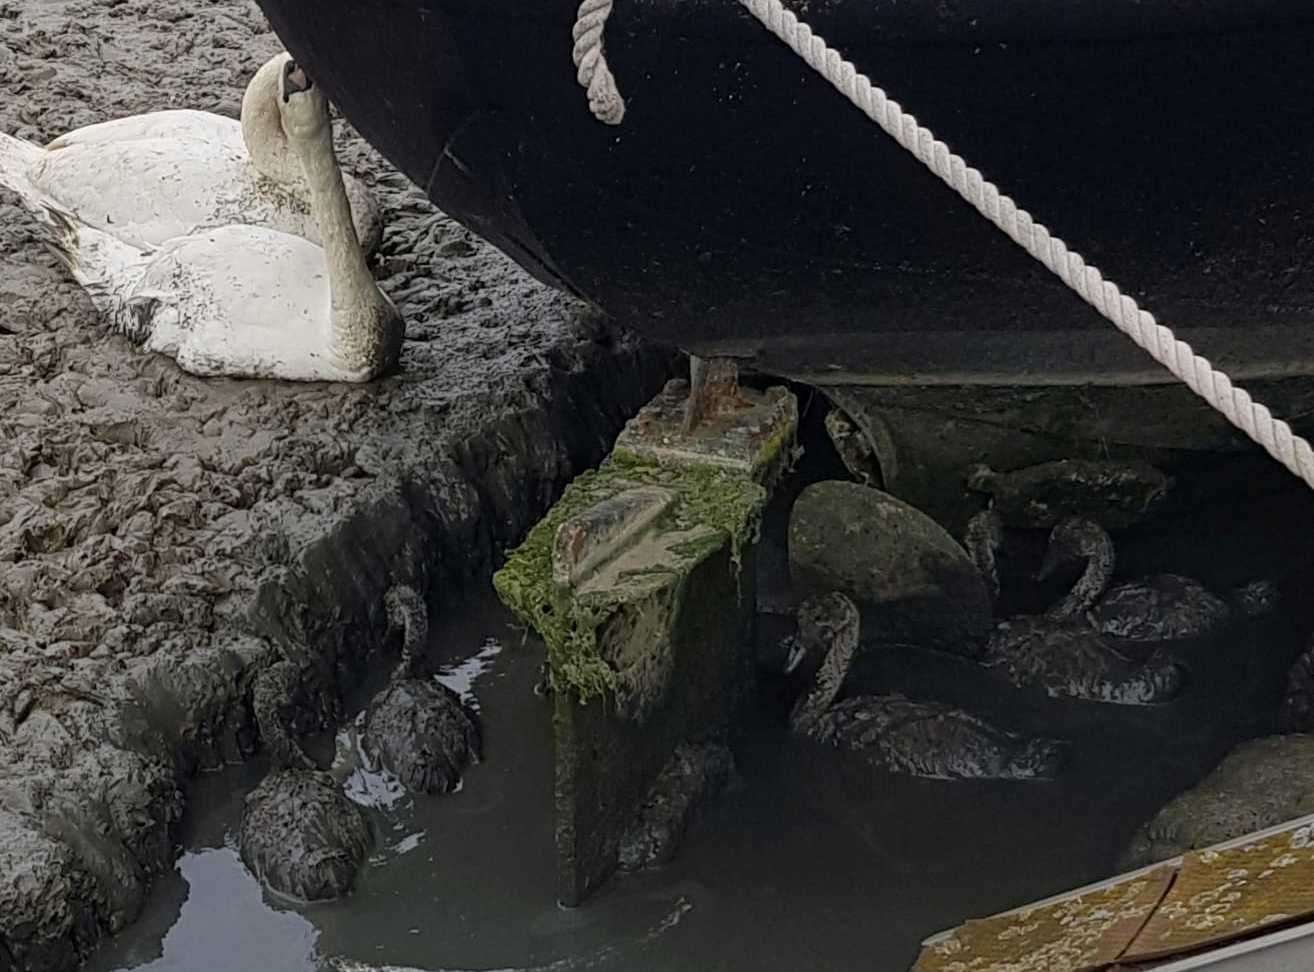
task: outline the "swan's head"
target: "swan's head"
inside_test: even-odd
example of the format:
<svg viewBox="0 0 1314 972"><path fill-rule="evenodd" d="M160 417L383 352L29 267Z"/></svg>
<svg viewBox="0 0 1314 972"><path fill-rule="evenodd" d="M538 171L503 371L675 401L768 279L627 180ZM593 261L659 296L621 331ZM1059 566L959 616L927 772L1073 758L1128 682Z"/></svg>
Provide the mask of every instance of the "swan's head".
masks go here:
<svg viewBox="0 0 1314 972"><path fill-rule="evenodd" d="M1042 563L1037 573L1037 579L1046 580L1065 568L1095 564L1102 564L1104 560L1112 558L1112 543L1107 532L1093 521L1080 517L1066 517L1052 529Z"/></svg>
<svg viewBox="0 0 1314 972"><path fill-rule="evenodd" d="M1257 618L1273 613L1277 608L1281 600L1281 590L1273 580L1262 579L1247 583L1232 590L1230 599L1235 608L1246 618Z"/></svg>
<svg viewBox="0 0 1314 972"><path fill-rule="evenodd" d="M785 666L785 674L806 679L811 678L828 659L841 669L847 670L857 649L860 614L855 604L845 594L834 592L810 598L799 607L797 633L792 637Z"/></svg>
<svg viewBox="0 0 1314 972"><path fill-rule="evenodd" d="M1000 477L992 468L985 464L978 463L968 469L965 476L965 482L968 489L974 492L985 493L992 493Z"/></svg>
<svg viewBox="0 0 1314 972"><path fill-rule="evenodd" d="M321 90L295 61L289 57L283 62L279 77L278 108L283 128L290 139L305 139L316 137L326 130L330 124L329 106Z"/></svg>
<svg viewBox="0 0 1314 972"><path fill-rule="evenodd" d="M795 703L790 715L790 722L794 731L816 736L825 713L839 694L859 646L860 613L854 602L842 593L834 592L827 595L811 598L800 607L795 645L787 667L790 674L811 685Z"/></svg>

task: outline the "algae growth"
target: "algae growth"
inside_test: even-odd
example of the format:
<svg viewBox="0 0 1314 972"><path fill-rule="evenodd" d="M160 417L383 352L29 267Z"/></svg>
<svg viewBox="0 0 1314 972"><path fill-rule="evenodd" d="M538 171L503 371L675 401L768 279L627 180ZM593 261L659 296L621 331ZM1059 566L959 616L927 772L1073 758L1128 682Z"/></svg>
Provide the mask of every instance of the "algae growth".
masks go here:
<svg viewBox="0 0 1314 972"><path fill-rule="evenodd" d="M656 465L618 451L600 467L575 479L545 518L536 525L493 578L496 593L521 621L535 629L546 642L552 684L555 690L574 690L581 704L617 689L617 673L601 654L597 634L622 605L623 595L581 597L553 582L552 561L555 535L563 522L621 491L643 485L661 486L675 493L678 500L660 522L662 529L689 530L700 526L713 528L722 542L728 539L735 568L740 566L745 545L754 542L768 494L765 488L748 475L723 468ZM693 545L687 553L707 552L706 542Z"/></svg>

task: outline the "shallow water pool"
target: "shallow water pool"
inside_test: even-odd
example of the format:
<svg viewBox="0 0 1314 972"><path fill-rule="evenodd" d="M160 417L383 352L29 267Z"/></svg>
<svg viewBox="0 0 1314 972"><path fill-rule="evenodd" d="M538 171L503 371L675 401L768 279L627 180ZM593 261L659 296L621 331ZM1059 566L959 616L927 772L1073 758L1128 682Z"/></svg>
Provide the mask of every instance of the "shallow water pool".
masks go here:
<svg viewBox="0 0 1314 972"><path fill-rule="evenodd" d="M433 625L431 651L447 664L443 678L478 704L485 734L485 762L469 770L458 794L413 799L380 775L342 769L350 795L370 807L380 838L352 896L340 902L301 907L265 895L243 867L235 849L242 797L265 772L259 761L204 777L194 786L178 869L157 885L144 918L95 956L91 971L310 972L397 968L433 970L793 970L907 969L923 937L974 915L990 913L1108 875L1131 830L1173 794L1194 781L1240 736L1253 732L1254 699L1242 691L1210 692L1206 679L1175 706L1141 709L1058 703L1001 690L967 663L941 656L890 652L871 667L889 687L966 702L1000 723L1056 734L1073 742L1067 772L1054 783L954 783L895 777L873 771L859 760L791 739L783 729L780 687L764 677L762 709L735 746L742 782L691 832L677 862L659 871L615 880L577 911L556 907L551 812L550 704L533 693L543 649L521 634L490 596ZM350 768L354 745L350 728L338 736L339 763ZM1248 648L1233 645L1228 654L1245 658Z"/></svg>

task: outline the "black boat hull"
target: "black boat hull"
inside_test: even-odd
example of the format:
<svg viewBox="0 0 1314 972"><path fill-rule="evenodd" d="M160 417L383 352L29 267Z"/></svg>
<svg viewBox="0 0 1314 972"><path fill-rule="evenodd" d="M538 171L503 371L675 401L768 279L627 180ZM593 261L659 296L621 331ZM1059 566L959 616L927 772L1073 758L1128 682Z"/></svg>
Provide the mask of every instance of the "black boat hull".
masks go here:
<svg viewBox="0 0 1314 972"><path fill-rule="evenodd" d="M607 31L607 54L629 106L623 125L609 128L591 117L569 55L575 0L373 0L260 0L278 33L365 137L449 212L547 282L574 292L641 333L703 355L731 355L760 370L820 384L1135 384L1167 381L1166 374L910 158L731 0L619 0ZM1099 0L932 3L807 3L806 18L889 93L1178 332L1243 378L1314 375L1314 67L1314 9L1298 0Z"/></svg>

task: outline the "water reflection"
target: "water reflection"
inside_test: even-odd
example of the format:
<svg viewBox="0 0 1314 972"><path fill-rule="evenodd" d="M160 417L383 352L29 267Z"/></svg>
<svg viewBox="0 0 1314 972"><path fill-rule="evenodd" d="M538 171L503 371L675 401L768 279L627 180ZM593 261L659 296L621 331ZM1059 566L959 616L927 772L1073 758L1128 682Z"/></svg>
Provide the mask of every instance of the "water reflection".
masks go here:
<svg viewBox="0 0 1314 972"><path fill-rule="evenodd" d="M297 912L273 909L243 866L235 848L226 846L184 853L175 872L156 886L149 915L130 934L114 941L96 957L89 970L149 972L312 972L316 967L316 942L320 934L312 923ZM177 901L176 908L163 906L165 901ZM169 928L160 940L161 924Z"/></svg>
<svg viewBox="0 0 1314 972"><path fill-rule="evenodd" d="M913 962L921 938L968 917L990 913L1105 876L1133 828L1175 793L1192 783L1248 729L1255 703L1220 666L1177 704L1127 712L1006 693L993 701L1016 721L1059 734L1074 744L1070 770L1052 784L949 783L888 776L841 754L792 738L768 705L735 745L742 780L689 836L679 858L661 870L614 881L580 910L559 910L551 809L553 792L551 702L533 693L543 646L512 634L507 614L488 596L434 625L434 644L450 664L438 675L481 701L486 760L469 768L461 793L415 798L369 767L352 725L338 735L334 772L371 816L379 841L350 898L293 910L262 893L233 850L242 799L265 771L257 762L201 779L193 788L180 869L158 884L145 916L95 959L91 972L411 972L572 972L672 972L901 969ZM987 672L948 655L880 652L872 677L899 690L991 711ZM1227 654L1252 659L1269 639L1258 633Z"/></svg>

